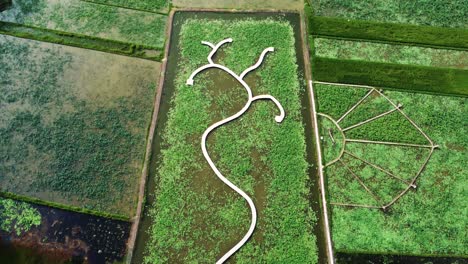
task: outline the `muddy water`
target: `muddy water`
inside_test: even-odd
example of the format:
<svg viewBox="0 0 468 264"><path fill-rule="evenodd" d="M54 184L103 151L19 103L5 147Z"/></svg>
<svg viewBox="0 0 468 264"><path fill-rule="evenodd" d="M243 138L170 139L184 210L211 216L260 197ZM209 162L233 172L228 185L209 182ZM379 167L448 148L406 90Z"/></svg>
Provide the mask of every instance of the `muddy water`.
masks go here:
<svg viewBox="0 0 468 264"><path fill-rule="evenodd" d="M40 212L42 218L40 226L32 228L31 230L19 236L13 233L0 232L0 263L18 264L39 263L83 263L96 264L113 263L123 261L126 254L126 243L129 235L130 223L121 221L112 220L100 217L57 209L38 205L31 205Z"/></svg>
<svg viewBox="0 0 468 264"><path fill-rule="evenodd" d="M179 34L183 21L190 18L219 19L232 20L244 18L259 19L280 17L290 22L294 29L296 53L300 76L304 76L304 64L300 23L300 18L298 14L288 13L247 13L207 12L177 12L174 17L173 27L167 67L165 75L164 85L155 137L152 148L152 155L150 165L148 182L146 190L146 206L140 224L135 251L132 263L137 264L142 263L146 242L149 238L148 231L152 221L148 211L152 206L155 201L155 189L157 185L156 179L150 175L156 175L156 171L160 164L161 144L161 132L165 129L167 120L167 114L171 106L171 101L175 88L174 79L175 81L177 64L180 58L178 47L179 39ZM313 235L317 237L319 252L319 263L326 263L325 245L325 241L322 228L319 198L318 180L315 162L315 149L312 130L308 90L306 86L306 82L302 79L302 110L303 122L305 126L307 146L307 157L308 163L312 165L309 170L310 179L309 183L310 191L310 204L318 219L318 223L313 231ZM255 201L259 206L259 215L261 216L265 197L265 187L263 182L259 180L255 187L255 193L260 194L254 197ZM261 232L256 232L252 239L259 241L263 240ZM239 98L238 102L243 105L246 101ZM258 224L260 231L262 224L261 218ZM255 83L255 80L246 80L250 84ZM231 113L231 109L223 111L227 114ZM232 109L239 109L239 106L233 106ZM212 186L218 183L212 182ZM252 85L253 91L255 85Z"/></svg>

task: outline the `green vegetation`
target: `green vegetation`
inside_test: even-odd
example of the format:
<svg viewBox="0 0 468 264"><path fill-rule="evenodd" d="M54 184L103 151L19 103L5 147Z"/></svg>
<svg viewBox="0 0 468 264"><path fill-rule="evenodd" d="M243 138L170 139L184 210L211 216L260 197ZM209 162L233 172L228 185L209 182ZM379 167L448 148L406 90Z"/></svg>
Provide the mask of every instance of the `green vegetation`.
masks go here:
<svg viewBox="0 0 468 264"><path fill-rule="evenodd" d="M11 6L12 2L11 0L0 0L0 11L6 10L7 8Z"/></svg>
<svg viewBox="0 0 468 264"><path fill-rule="evenodd" d="M398 23L404 23L420 25L425 25L445 27L453 27L468 28L468 19L466 15L468 12L468 6L464 0L451 0L453 1L437 0L430 1L422 0L405 1L393 0L310 0L314 9L315 15L324 16L337 17L347 19L354 19L371 20L383 22Z"/></svg>
<svg viewBox="0 0 468 264"><path fill-rule="evenodd" d="M315 80L329 82L355 84L389 88L430 93L458 95L464 96L468 95L468 89L465 88L468 81L468 70L463 70L443 68L437 68L396 64L361 61L332 59L316 57L312 62L312 68Z"/></svg>
<svg viewBox="0 0 468 264"><path fill-rule="evenodd" d="M59 1L47 0L40 0L36 1L26 0L17 0L13 8L5 12L0 13L0 21L8 22L52 30L69 32L74 34L83 35L139 45L156 49L162 49L164 45L165 33L165 28L167 16L148 12L144 12L97 4L76 0L63 0Z"/></svg>
<svg viewBox="0 0 468 264"><path fill-rule="evenodd" d="M18 236L25 232L29 231L33 226L39 226L41 223L41 214L37 210L27 203L23 202L20 202L9 199L0 198L0 230L7 232L15 232Z"/></svg>
<svg viewBox="0 0 468 264"><path fill-rule="evenodd" d="M466 256L468 245L465 234L466 213L467 209L465 190L467 183L465 165L468 161L465 154L468 144L466 136L468 124L465 117L468 110L465 97L457 97L390 91L384 92L393 102L401 102L404 106L403 111L419 125L440 148L436 149L425 169L416 182L417 189L406 194L384 214L381 210L332 206L333 240L337 252L354 252L408 255L439 255ZM406 180L413 178L429 153L429 149L354 143L346 145L347 150L359 157L382 167ZM355 181L351 181L352 175L338 163L326 168L328 191L332 202L371 204L377 202ZM397 181L387 178L346 154L344 160L378 196L387 199L402 187L396 187ZM401 139L409 133L402 131L400 126L396 129L388 121L371 128L381 135ZM328 87L315 85L317 90L323 89L317 94L319 105L349 104L347 97L323 97ZM342 87L343 92L347 92L348 87Z"/></svg>
<svg viewBox="0 0 468 264"><path fill-rule="evenodd" d="M0 123L0 143L3 147L0 153L0 184L2 192L44 200L47 205L62 204L69 209L77 207L109 214L120 218L132 216L136 207L137 191L146 140L146 132L150 120L158 63L57 45L25 40L7 36L0 36L0 63L3 67L0 73L0 102L3 108Z"/></svg>
<svg viewBox="0 0 468 264"><path fill-rule="evenodd" d="M200 147L201 135L209 125L239 111L246 102L246 92L239 83L219 70L210 70L196 77L194 86L186 86L186 81L192 71L206 63L210 48L199 43L203 40L216 43L229 36L233 38L233 42L222 47L215 59L238 74L255 63L264 48L272 46L276 50L267 56L264 64L245 78L256 94L271 94L281 102L286 112L286 119L278 125L273 119L279 110L269 101L256 101L242 118L217 129L208 140L208 150L218 168L223 174L251 196L258 209L259 219L253 238L234 255L233 261L240 263L264 262L269 263L317 263L317 250L312 229L316 222L314 212L309 208L308 167L300 97L305 91L298 78L293 30L290 24L281 18L257 20L213 20L191 19L185 21L180 32L180 57L175 78L175 89L167 124L163 133L163 149L158 172L151 176L158 178L157 201L151 211L153 223L149 231L150 236L145 263L213 262L243 237L250 223L250 211L243 199L221 182L211 170L203 156Z"/></svg>
<svg viewBox="0 0 468 264"><path fill-rule="evenodd" d="M160 61L163 54L162 50L149 47L121 42L82 35L59 31L28 26L7 22L0 22L0 34L10 35L12 36L41 41L72 46L90 49L123 55L153 60Z"/></svg>
<svg viewBox="0 0 468 264"><path fill-rule="evenodd" d="M466 50L468 47L468 30L457 28L446 28L423 26L419 26L404 24L383 23L358 20L351 20L339 18L314 16L309 21L309 26L312 35L316 36L327 37L345 38L350 39L397 43L401 43L409 45L416 45L434 47L441 47Z"/></svg>
<svg viewBox="0 0 468 264"><path fill-rule="evenodd" d="M323 150L323 154L322 152L324 163L329 162L339 157L344 146L344 139L342 133L337 128L335 124L330 120L324 117L321 117L319 123L320 121L320 133L323 137L321 139L321 146Z"/></svg>
<svg viewBox="0 0 468 264"><path fill-rule="evenodd" d="M374 62L408 64L424 66L441 67L458 68L468 70L468 51L463 51L440 49L401 45L356 41L343 40L337 39L315 38L314 48L315 56L328 58L350 60L362 60Z"/></svg>
<svg viewBox="0 0 468 264"><path fill-rule="evenodd" d="M107 5L116 6L133 9L140 10L155 12L160 12L160 11L168 9L168 7L170 0L83 0L86 1L93 2Z"/></svg>

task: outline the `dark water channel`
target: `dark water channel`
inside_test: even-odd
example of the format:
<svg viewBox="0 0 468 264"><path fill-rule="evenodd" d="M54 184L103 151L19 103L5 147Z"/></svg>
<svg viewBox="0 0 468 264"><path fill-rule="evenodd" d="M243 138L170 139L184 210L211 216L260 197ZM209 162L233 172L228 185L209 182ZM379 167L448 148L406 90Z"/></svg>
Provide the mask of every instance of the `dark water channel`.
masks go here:
<svg viewBox="0 0 468 264"><path fill-rule="evenodd" d="M240 12L236 13L226 12L187 12L181 11L175 13L171 35L168 59L160 108L153 146L146 191L146 202L138 233L136 245L136 249L134 253L132 263L137 264L142 263L145 250L145 245L149 238L148 231L152 221L149 210L156 201L155 193L157 186L156 171L160 164L161 146L161 132L165 129L168 116L166 116L171 106L171 100L175 89L175 85L174 81L177 73L177 63L180 57L178 45L179 43L179 32L184 21L188 19L214 19L233 20L244 19L261 20L269 18L289 21L294 30L295 38L295 45L299 76L302 87L302 109L303 121L305 126L308 156L307 157L309 164L315 164L315 150L312 129L308 90L304 78L304 62L302 46L301 28L300 26L301 22L299 14L295 13L276 13L264 12L250 13ZM319 259L320 263L326 263L325 244L322 227L319 198L318 180L316 166L311 166L309 171L310 179L309 185L311 206L318 218L318 222L317 226L313 232L317 238L319 251Z"/></svg>
<svg viewBox="0 0 468 264"><path fill-rule="evenodd" d="M40 205L31 205L40 212L42 218L40 226L32 228L27 232L18 236L14 233L0 232L0 263L17 264L23 264L42 263L46 264L67 263L81 263L98 264L122 262L126 254L126 244L129 236L130 226L130 222L118 221L96 216L62 210Z"/></svg>

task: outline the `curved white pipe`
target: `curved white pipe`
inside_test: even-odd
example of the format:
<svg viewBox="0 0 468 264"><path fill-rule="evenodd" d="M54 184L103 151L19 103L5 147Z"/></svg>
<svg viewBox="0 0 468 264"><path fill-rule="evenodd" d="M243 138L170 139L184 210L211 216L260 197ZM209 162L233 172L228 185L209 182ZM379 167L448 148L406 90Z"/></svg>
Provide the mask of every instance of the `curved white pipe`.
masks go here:
<svg viewBox="0 0 468 264"><path fill-rule="evenodd" d="M243 71L240 75L241 80L242 79L244 78L246 74L255 69L259 67L263 61L266 54L266 53L275 51L273 47L269 47L265 49L264 49L261 54L259 60L258 59L257 63Z"/></svg>
<svg viewBox="0 0 468 264"><path fill-rule="evenodd" d="M241 83L248 93L248 100L242 109L233 115L215 123L206 129L202 136L201 143L202 152L208 163L219 179L243 197L247 202L251 211L251 223L249 229L242 239L216 262L218 264L222 264L246 243L253 233L256 225L257 217L257 213L256 208L252 200L243 190L239 188L222 175L210 157L206 147L206 142L207 138L212 131L221 126L238 118L248 110L253 101L257 100L266 99L272 100L279 109L281 114L275 117L275 121L279 123L282 122L285 116L285 112L282 106L277 99L270 95L261 95L252 97L252 92L247 83L243 80L243 76L256 68L262 63L266 53L275 49L271 48L268 48L264 50L259 60L255 65L250 67L239 76L227 67L212 62L211 58L221 45L227 42L232 42L231 38L222 41L215 46L208 42L203 42L201 43L212 47L214 46L213 50L207 58L209 62L209 64L200 67L193 72L187 80L187 85L193 85L195 76L199 73L210 68L218 68L228 73Z"/></svg>

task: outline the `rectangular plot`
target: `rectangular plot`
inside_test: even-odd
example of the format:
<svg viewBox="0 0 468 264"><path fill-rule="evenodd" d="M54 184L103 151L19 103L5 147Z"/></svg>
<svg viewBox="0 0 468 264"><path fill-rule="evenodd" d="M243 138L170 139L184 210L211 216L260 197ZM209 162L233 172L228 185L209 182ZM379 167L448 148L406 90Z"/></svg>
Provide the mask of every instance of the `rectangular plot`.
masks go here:
<svg viewBox="0 0 468 264"><path fill-rule="evenodd" d="M269 100L255 101L243 116L224 126L216 129L207 139L207 151L223 175L250 195L258 210L258 224L253 236L234 258L238 262L263 261L290 263L317 263L315 238L310 231L316 220L309 206L307 182L309 178L304 126L305 118L301 112L301 99L305 90L301 88L298 65L298 46L297 16L292 14L280 15L273 14L253 15L246 14L188 13L182 12L175 15L173 41L169 57L164 90L172 96L164 101L171 101L167 123L162 125L162 148L157 171L154 176L157 180L157 198L151 209L153 222L149 231L150 239L146 243L146 262L213 262L222 256L243 237L250 224L250 210L244 200L220 180L210 168L201 151L201 139L204 132L210 125L227 117L242 109L248 97L244 87L230 75L218 69L209 69L196 76L192 86L186 84L190 74L200 66L208 63L209 46L202 45L201 41L217 43L230 36L234 41L223 46L213 59L238 74L257 62L262 51L268 47L274 47L274 52L268 53L263 64L244 79L252 89L254 95L269 94L278 99L287 113L282 123L276 123L275 118L280 110Z"/></svg>
<svg viewBox="0 0 468 264"><path fill-rule="evenodd" d="M0 35L0 61L3 68L0 73L2 114L0 118L0 130L2 145L0 164L0 190L6 192L70 206L89 209L131 217L134 213L137 199L137 189L145 146L147 128L149 124L152 110L155 84L158 78L159 63L115 55Z"/></svg>
<svg viewBox="0 0 468 264"><path fill-rule="evenodd" d="M0 21L11 22L31 26L85 35L136 44L158 49L163 48L165 36L165 28L167 16L163 15L97 4L76 0L63 0L59 1L47 0L30 1L26 0L17 0L10 10L0 13Z"/></svg>

